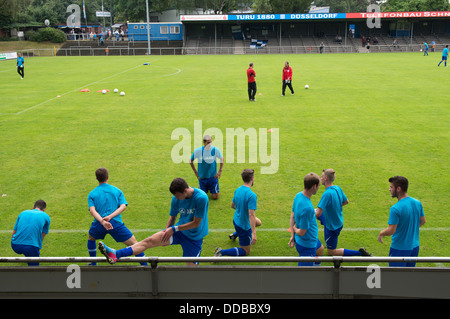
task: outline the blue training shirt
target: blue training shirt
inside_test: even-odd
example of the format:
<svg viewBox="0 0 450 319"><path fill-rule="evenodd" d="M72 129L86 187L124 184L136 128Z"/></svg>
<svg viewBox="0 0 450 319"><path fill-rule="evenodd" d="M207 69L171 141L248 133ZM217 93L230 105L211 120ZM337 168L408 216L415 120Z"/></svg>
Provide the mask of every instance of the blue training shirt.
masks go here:
<svg viewBox="0 0 450 319"><path fill-rule="evenodd" d="M444 48L442 55L443 57L447 57L449 54L449 49L448 48Z"/></svg>
<svg viewBox="0 0 450 319"><path fill-rule="evenodd" d="M420 201L411 197L407 197L400 200L394 205L391 207L388 222L389 225L397 225L396 231L392 236L391 247L398 250L411 250L419 246L419 239L420 217L424 216L423 206Z"/></svg>
<svg viewBox="0 0 450 319"><path fill-rule="evenodd" d="M193 221L194 217L201 218L200 224L198 227L181 231L184 235L192 240L201 240L209 233L208 224L208 217L209 199L205 192L194 187L194 192L192 196L183 200L178 200L173 195L171 205L170 216L176 217L179 213L179 222L175 225L181 225Z"/></svg>
<svg viewBox="0 0 450 319"><path fill-rule="evenodd" d="M12 238L11 243L18 245L27 245L37 247L40 249L42 248L42 234L48 234L51 220L48 214L38 209L24 211L19 215L15 223L14 228L16 232Z"/></svg>
<svg viewBox="0 0 450 319"><path fill-rule="evenodd" d="M17 57L17 66L19 66L19 67L23 65L24 63L24 58L22 57Z"/></svg>
<svg viewBox="0 0 450 319"><path fill-rule="evenodd" d="M222 159L223 157L219 149L213 146L208 149L203 146L194 150L193 154L191 156L191 160L193 161L198 158L198 170L199 178L203 179L208 178L214 177L217 173L217 167L216 158Z"/></svg>
<svg viewBox="0 0 450 319"><path fill-rule="evenodd" d="M297 228L307 230L305 234L302 236L295 234L295 240L297 244L302 246L306 248L314 248L317 246L318 236L318 229L314 206L312 204L310 199L301 192L295 196L292 209L294 213L295 224Z"/></svg>
<svg viewBox="0 0 450 319"><path fill-rule="evenodd" d="M318 207L322 209L325 217L326 225L327 229L331 230L335 230L343 226L343 212L342 205L347 199L344 193L340 187L336 185L328 187L322 195L321 199L319 202Z"/></svg>
<svg viewBox="0 0 450 319"><path fill-rule="evenodd" d="M257 198L256 194L252 191L250 187L248 187L243 185L235 190L233 199L232 201L235 205L235 213L233 219L237 226L245 230L251 229L249 218L249 210L257 210Z"/></svg>
<svg viewBox="0 0 450 319"><path fill-rule="evenodd" d="M90 192L88 196L88 202L89 208L94 207L101 217L105 217L109 215L119 208L123 204L128 205L123 193L120 189L107 183L103 183L98 185L95 189ZM122 224L121 213L112 219Z"/></svg>

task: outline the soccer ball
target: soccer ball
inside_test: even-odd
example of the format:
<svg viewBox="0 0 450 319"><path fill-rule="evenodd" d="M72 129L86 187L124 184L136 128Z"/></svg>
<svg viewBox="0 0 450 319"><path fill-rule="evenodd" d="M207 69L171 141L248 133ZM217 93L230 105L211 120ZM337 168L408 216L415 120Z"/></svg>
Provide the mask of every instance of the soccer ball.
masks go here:
<svg viewBox="0 0 450 319"><path fill-rule="evenodd" d="M118 89L116 87L114 90L114 93L118 93Z"/></svg>
<svg viewBox="0 0 450 319"><path fill-rule="evenodd" d="M106 90L102 90L102 93L105 94L108 92Z"/></svg>
<svg viewBox="0 0 450 319"><path fill-rule="evenodd" d="M309 89L309 85L305 85L305 89Z"/></svg>
<svg viewBox="0 0 450 319"><path fill-rule="evenodd" d="M121 96L125 96L125 92L123 91L121 92L120 93Z"/></svg>

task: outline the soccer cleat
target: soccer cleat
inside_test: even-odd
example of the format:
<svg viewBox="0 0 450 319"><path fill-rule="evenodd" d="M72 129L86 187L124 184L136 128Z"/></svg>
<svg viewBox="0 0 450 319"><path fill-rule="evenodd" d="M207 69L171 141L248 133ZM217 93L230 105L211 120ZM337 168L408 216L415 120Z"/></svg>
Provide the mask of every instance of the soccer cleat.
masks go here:
<svg viewBox="0 0 450 319"><path fill-rule="evenodd" d="M359 252L363 255L361 256L366 256L370 257L373 255L371 254L363 247L362 246L359 250Z"/></svg>
<svg viewBox="0 0 450 319"><path fill-rule="evenodd" d="M217 247L215 250L214 257L221 257L222 255L221 253L222 249L221 247Z"/></svg>
<svg viewBox="0 0 450 319"><path fill-rule="evenodd" d="M235 241L237 237L237 235L236 237L234 233L233 233L229 235L229 239L233 241Z"/></svg>
<svg viewBox="0 0 450 319"><path fill-rule="evenodd" d="M110 248L100 241L98 245L98 248L102 254L106 257L108 263L113 264L115 264L117 261L116 252L114 249Z"/></svg>

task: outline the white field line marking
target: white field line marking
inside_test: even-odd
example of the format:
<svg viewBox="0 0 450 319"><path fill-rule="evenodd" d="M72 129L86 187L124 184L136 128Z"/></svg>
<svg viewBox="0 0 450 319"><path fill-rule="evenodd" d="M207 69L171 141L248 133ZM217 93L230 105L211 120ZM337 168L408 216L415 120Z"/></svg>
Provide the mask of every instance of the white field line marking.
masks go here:
<svg viewBox="0 0 450 319"><path fill-rule="evenodd" d="M99 80L82 86L78 88L64 93L58 96L61 97L74 92L91 85L99 83L127 72L131 71L137 68L142 66L142 64L139 65L131 68L112 75ZM42 105L54 100L58 98L59 97L54 97L52 98L37 104L33 106L23 110L16 113L1 113L0 115L4 115L9 114L19 115ZM181 72L183 70L176 68L175 68L177 71L173 73L161 76L159 77L165 77L175 75Z"/></svg>
<svg viewBox="0 0 450 319"><path fill-rule="evenodd" d="M87 233L89 229L89 225L86 229L50 229L49 233ZM344 228L343 231L354 232L376 231L380 231L386 228ZM257 228L257 232L288 232L288 226L285 228ZM148 229L130 229L131 232L136 233L143 232L147 232L154 233L162 230L162 228L150 228ZM424 227L419 229L422 231L450 231L450 227L432 227L428 228ZM216 229L209 229L209 231L213 233L234 232L234 229L230 228L218 228ZM12 233L12 229L10 230L0 230L0 234L8 233ZM323 229L319 227L319 231L323 231Z"/></svg>

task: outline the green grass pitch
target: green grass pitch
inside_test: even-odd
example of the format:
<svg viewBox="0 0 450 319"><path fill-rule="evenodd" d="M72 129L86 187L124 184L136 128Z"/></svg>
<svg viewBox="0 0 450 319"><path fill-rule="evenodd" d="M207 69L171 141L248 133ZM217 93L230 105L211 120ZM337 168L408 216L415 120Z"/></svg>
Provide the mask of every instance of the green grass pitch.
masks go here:
<svg viewBox="0 0 450 319"><path fill-rule="evenodd" d="M11 231L19 212L31 208L34 201L41 198L47 202L47 211L52 218L51 231L44 241L40 256L87 256L87 234L92 218L88 211L87 195L97 184L94 174L96 168L103 166L110 170L110 183L122 189L129 204L123 215L124 222L140 240L163 228L168 218L171 195L168 188L173 177L184 177L193 188L199 185L188 163L174 163L170 152L179 141L171 139L173 130L183 128L191 133L191 150L200 145L201 140L194 140L194 121L201 120L202 129L217 128L225 135L227 128L279 129L279 168L275 174L260 174L263 162L250 163L247 147L244 163L226 152L224 139L225 164L220 183L220 200L210 202L209 213L210 234L205 238L202 256L212 256L216 247L228 248L238 244L227 239L232 227L233 211L230 206L234 190L242 184L240 173L244 168L254 168L256 172L254 190L258 197L257 215L264 223L257 231L258 242L252 249L252 256L299 256L294 248L289 248L289 218L295 194L302 190L304 174L330 168L336 169L336 184L341 186L351 203L344 207L344 228L339 239L338 248L358 249L363 246L376 256L388 256L390 238L383 245L377 242L378 231L386 227L390 208L397 200L390 197L388 178L395 175L404 175L410 180L409 195L422 201L427 221L422 230L420 256L450 256L449 181L449 69L437 66L441 53L432 53L426 58L420 53L389 54L186 56L92 57L59 57L25 58L25 79L21 80L15 69L15 61L0 62L0 195L0 256L16 256L10 246ZM293 68L295 96L280 97L282 67L287 59ZM245 72L249 62L254 62L257 76L258 93L256 103L248 102ZM181 246L154 248L146 252L147 256L181 256ZM323 185L312 201L316 206L324 189ZM121 249L110 236L104 242ZM115 87L127 94L122 97L112 92ZM103 89L111 90L107 95L96 92ZM323 243L323 230L318 234Z"/></svg>

